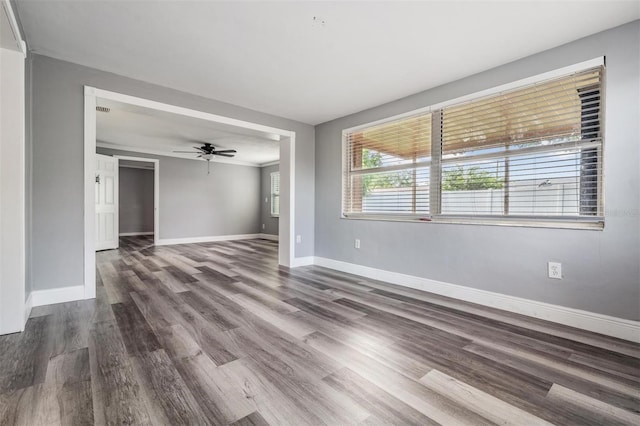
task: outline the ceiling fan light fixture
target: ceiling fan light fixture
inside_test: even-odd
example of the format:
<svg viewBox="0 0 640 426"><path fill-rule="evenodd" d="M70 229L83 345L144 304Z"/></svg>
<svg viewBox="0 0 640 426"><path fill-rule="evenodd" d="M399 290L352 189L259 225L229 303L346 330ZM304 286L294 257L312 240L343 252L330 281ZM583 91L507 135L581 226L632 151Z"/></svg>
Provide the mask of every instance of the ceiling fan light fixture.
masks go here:
<svg viewBox="0 0 640 426"><path fill-rule="evenodd" d="M209 161L213 158L213 154L209 153L205 154L201 154L203 155L201 157L207 161Z"/></svg>

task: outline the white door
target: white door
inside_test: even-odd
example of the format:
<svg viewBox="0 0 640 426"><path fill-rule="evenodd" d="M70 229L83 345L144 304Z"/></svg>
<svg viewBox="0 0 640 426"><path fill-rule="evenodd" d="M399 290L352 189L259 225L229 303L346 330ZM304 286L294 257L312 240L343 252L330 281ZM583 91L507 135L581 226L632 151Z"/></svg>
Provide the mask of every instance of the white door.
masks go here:
<svg viewBox="0 0 640 426"><path fill-rule="evenodd" d="M118 201L118 159L107 155L96 154L95 187L96 218L95 221L95 244L96 250L117 249L119 242Z"/></svg>

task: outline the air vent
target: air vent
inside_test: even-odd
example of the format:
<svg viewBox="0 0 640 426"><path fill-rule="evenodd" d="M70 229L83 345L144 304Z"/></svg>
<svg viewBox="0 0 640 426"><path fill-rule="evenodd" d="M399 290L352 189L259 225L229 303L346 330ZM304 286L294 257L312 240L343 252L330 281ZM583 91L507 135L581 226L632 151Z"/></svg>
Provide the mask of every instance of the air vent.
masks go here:
<svg viewBox="0 0 640 426"><path fill-rule="evenodd" d="M110 112L110 108L106 107L98 106L96 106L96 111L106 113Z"/></svg>

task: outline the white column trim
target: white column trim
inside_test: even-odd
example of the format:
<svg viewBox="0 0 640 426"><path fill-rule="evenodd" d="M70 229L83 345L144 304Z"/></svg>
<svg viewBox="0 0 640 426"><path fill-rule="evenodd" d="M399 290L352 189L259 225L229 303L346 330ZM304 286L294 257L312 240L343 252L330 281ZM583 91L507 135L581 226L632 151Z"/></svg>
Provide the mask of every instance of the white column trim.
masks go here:
<svg viewBox="0 0 640 426"><path fill-rule="evenodd" d="M95 298L96 294L95 255L95 196L94 192L95 184L94 180L95 172L96 136L96 96L88 94L85 90L84 103L84 291L83 298L88 299Z"/></svg>

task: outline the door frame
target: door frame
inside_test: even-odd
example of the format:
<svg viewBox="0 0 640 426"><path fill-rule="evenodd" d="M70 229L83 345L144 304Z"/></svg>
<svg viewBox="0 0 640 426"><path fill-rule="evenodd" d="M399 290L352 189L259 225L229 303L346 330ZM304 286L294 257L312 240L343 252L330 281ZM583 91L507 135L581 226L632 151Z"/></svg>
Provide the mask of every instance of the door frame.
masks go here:
<svg viewBox="0 0 640 426"><path fill-rule="evenodd" d="M182 107L101 89L85 85L84 90L84 298L88 299L96 297L96 266L94 237L95 225L95 196L94 191L96 140L96 111L97 99L111 100L166 112L273 134L280 136L281 207L279 234L279 264L286 267L295 267L295 147L296 135L295 131L287 130Z"/></svg>
<svg viewBox="0 0 640 426"><path fill-rule="evenodd" d="M140 157L119 155L113 155L120 160L129 160L141 162L146 162L154 164L154 245L158 245L160 230L160 224L159 220L160 214L160 205L159 200L160 196L159 185L160 187L159 172L159 160L144 157Z"/></svg>

